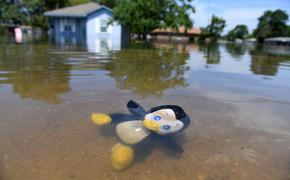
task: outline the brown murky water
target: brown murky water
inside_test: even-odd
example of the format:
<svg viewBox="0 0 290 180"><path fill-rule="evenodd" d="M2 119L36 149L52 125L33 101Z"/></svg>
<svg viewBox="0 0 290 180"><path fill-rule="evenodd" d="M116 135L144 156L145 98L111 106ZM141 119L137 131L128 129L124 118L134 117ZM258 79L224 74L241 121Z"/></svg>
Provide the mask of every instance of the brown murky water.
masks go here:
<svg viewBox="0 0 290 180"><path fill-rule="evenodd" d="M114 52L88 53L84 48L58 47L50 45L17 45L9 44L0 46L0 179L32 180L61 179L201 179L290 179L290 62L289 49L266 47L260 49L252 46L230 45L202 46L194 45L178 45L154 44L155 48L132 48ZM112 169L110 163L110 150L118 141L110 131L102 131L90 121L90 114L94 112L119 113L129 114L125 105L129 99L134 99L147 108L163 104L177 104L183 107L190 116L193 123L183 132L175 137L185 150L182 156L175 156L164 148L154 147L147 157L135 163L125 171L117 172Z"/></svg>

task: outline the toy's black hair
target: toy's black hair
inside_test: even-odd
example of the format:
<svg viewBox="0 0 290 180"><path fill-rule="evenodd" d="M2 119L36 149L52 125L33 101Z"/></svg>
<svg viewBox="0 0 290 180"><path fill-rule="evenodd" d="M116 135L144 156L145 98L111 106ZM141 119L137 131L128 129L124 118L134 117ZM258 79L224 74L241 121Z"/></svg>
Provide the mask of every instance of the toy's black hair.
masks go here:
<svg viewBox="0 0 290 180"><path fill-rule="evenodd" d="M159 110L164 109L170 109L174 111L172 112L174 112L177 119L179 120L185 118L187 116L183 109L181 107L174 105L164 105L156 107L150 109L149 112L152 113Z"/></svg>

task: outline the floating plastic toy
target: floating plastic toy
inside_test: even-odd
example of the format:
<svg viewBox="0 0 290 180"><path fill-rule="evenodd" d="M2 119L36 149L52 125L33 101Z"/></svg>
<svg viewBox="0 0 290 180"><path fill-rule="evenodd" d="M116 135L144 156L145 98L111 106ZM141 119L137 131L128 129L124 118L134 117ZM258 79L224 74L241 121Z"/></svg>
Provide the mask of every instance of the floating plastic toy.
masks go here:
<svg viewBox="0 0 290 180"><path fill-rule="evenodd" d="M133 115L126 118L120 118L120 116L115 118L110 116L106 114L98 113L93 113L91 117L92 121L99 126L104 126L110 124L115 128L116 134L120 142L112 148L111 155L111 164L115 170L122 170L128 167L132 163L134 159L134 155L138 154L141 149L145 150L150 149L149 146L156 141L166 145L178 153L182 153L183 151L182 147L176 142L172 135L183 130L188 127L190 123L190 119L181 107L174 105L164 105L153 108L147 111L137 103L131 100L127 104L127 108ZM145 148L140 146L146 144Z"/></svg>

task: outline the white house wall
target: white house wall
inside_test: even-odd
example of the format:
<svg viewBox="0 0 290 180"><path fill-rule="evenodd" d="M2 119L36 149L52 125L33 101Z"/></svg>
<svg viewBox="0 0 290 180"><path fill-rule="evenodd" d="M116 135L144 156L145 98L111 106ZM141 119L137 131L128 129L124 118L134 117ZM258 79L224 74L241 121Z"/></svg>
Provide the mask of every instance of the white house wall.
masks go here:
<svg viewBox="0 0 290 180"><path fill-rule="evenodd" d="M111 12L105 9L102 9L88 16L86 26L86 40L89 51L94 52L102 52L106 50L104 49L111 50L119 50L121 47L121 26L119 25L115 22L107 27L107 32L101 32L101 22L102 20L106 20L108 22L111 20L112 14ZM106 46L107 48L104 47Z"/></svg>

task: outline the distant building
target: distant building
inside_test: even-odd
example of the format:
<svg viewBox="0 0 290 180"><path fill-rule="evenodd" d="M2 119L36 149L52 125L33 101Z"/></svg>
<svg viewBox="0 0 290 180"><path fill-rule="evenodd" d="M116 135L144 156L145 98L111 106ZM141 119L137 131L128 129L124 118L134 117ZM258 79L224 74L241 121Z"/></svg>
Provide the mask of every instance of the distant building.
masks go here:
<svg viewBox="0 0 290 180"><path fill-rule="evenodd" d="M178 28L178 31L172 28L165 28L155 29L151 34L152 38L157 40L160 41L176 41L187 42L191 39L196 40L200 35L201 34L201 30L197 28L190 28L186 30L184 26Z"/></svg>
<svg viewBox="0 0 290 180"><path fill-rule="evenodd" d="M268 45L276 45L289 46L290 48L290 37L274 37L272 38L266 38L264 41L265 44Z"/></svg>
<svg viewBox="0 0 290 180"><path fill-rule="evenodd" d="M113 11L109 8L105 6L100 5L96 3L92 2L88 3L75 6L58 9L51 11L46 12L43 14L49 18L50 28L53 32L56 44L86 44L89 50L89 51L100 52L104 50L111 50L120 49L121 43L121 36L122 30L121 26L115 22L109 23L111 20L113 15Z"/></svg>
<svg viewBox="0 0 290 180"><path fill-rule="evenodd" d="M255 38L246 38L248 39L244 39L244 43L251 44L255 44L257 41L257 39Z"/></svg>

